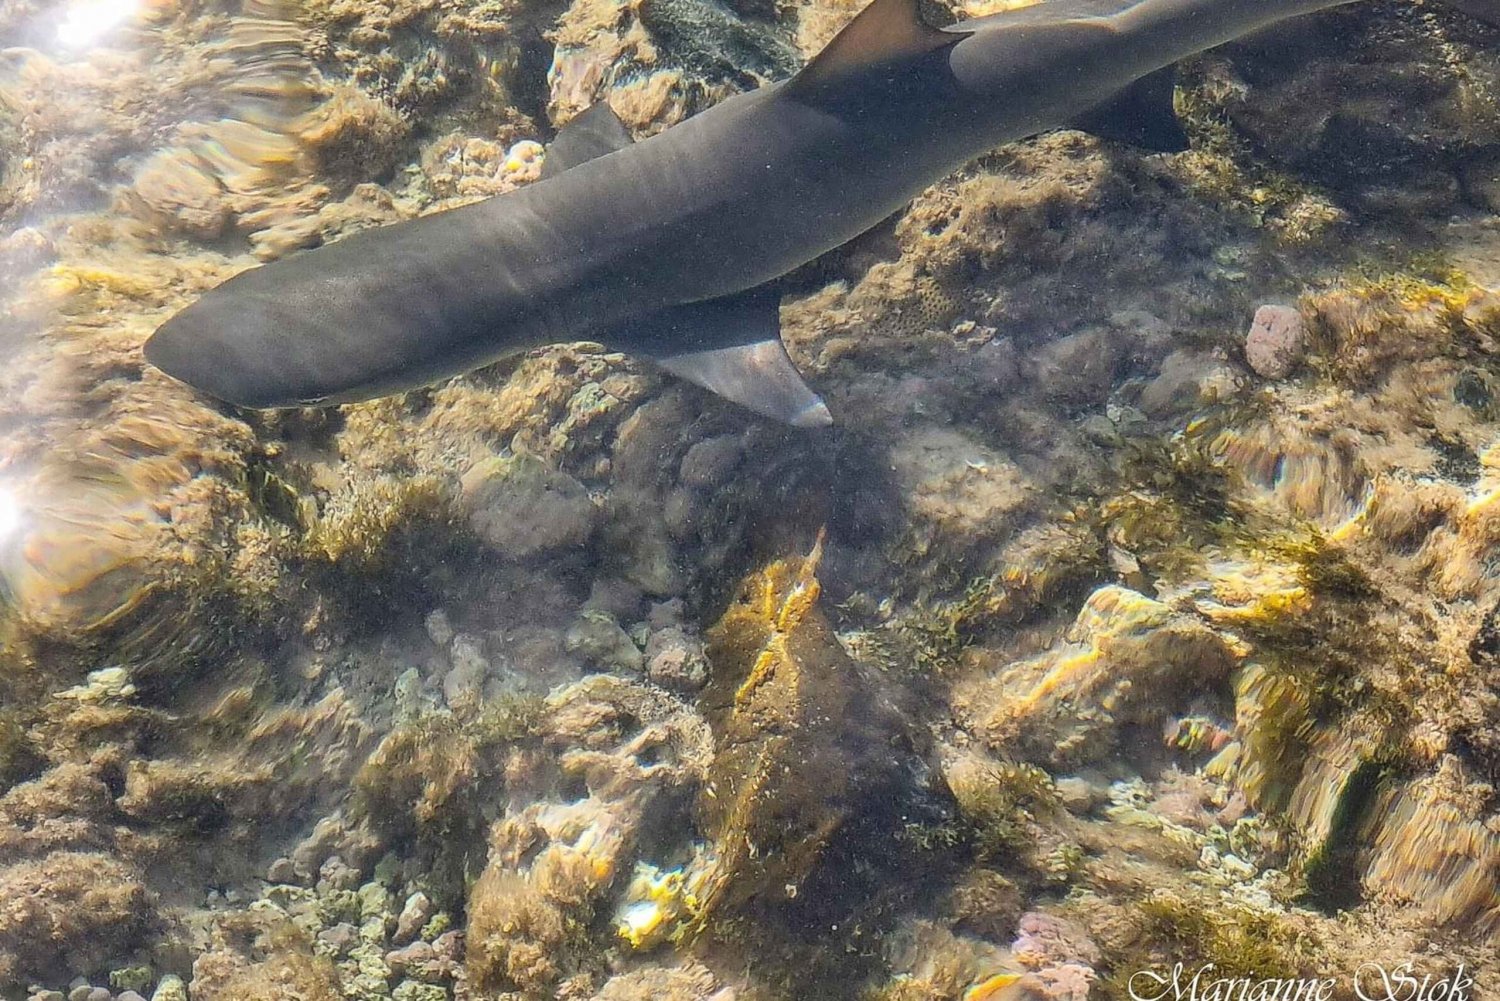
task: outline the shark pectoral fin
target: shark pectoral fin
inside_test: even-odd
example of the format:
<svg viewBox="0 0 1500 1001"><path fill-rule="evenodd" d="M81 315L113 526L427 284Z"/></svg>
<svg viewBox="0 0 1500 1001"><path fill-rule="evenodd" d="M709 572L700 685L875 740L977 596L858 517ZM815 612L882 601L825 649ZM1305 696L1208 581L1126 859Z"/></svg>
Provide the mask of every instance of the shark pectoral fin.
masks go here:
<svg viewBox="0 0 1500 1001"><path fill-rule="evenodd" d="M898 63L956 43L966 37L968 32L944 30L926 23L922 18L917 0L874 0L787 83L784 93L802 99L806 99L875 65Z"/></svg>
<svg viewBox="0 0 1500 1001"><path fill-rule="evenodd" d="M1188 137L1174 111L1175 68L1170 66L1143 77L1121 91L1112 98L1094 107L1070 123L1069 127L1103 138L1128 144L1150 152L1169 153L1182 152L1189 149Z"/></svg>
<svg viewBox="0 0 1500 1001"><path fill-rule="evenodd" d="M823 401L805 384L788 355L780 338L731 347L706 350L660 358L656 362L668 372L701 386L722 397L763 415L797 427L819 427L832 425L832 417Z"/></svg>
<svg viewBox="0 0 1500 1001"><path fill-rule="evenodd" d="M545 178L558 174L570 168L633 144L633 138L624 124L605 100L600 100L572 119L562 128L547 149L539 177Z"/></svg>

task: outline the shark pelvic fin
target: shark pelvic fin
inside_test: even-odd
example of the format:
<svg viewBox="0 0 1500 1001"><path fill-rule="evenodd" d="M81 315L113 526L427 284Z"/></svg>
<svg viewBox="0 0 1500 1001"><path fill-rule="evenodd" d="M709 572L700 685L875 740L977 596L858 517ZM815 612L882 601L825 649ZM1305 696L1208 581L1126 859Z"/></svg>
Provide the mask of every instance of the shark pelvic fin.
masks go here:
<svg viewBox="0 0 1500 1001"><path fill-rule="evenodd" d="M930 25L922 18L918 0L873 0L786 85L786 92L796 97L805 97L871 68L913 58L956 43L966 37L967 32L947 31Z"/></svg>
<svg viewBox="0 0 1500 1001"><path fill-rule="evenodd" d="M725 297L672 307L603 337L605 345L649 357L668 372L760 414L799 427L819 427L833 423L825 403L802 381L780 338L778 290L764 286Z"/></svg>
<svg viewBox="0 0 1500 1001"><path fill-rule="evenodd" d="M668 372L701 386L722 397L763 415L796 427L823 427L833 422L826 405L804 382L789 357L781 340L777 337L740 346L707 350L658 359L658 364Z"/></svg>
<svg viewBox="0 0 1500 1001"><path fill-rule="evenodd" d="M1165 153L1183 152L1189 148L1188 137L1174 111L1175 67L1168 66L1136 81L1108 100L1094 107L1070 123L1070 127L1106 139L1125 143L1150 152Z"/></svg>
<svg viewBox="0 0 1500 1001"><path fill-rule="evenodd" d="M547 178L587 161L633 144L633 138L624 124L605 100L600 100L572 119L561 128L547 150L540 173L540 178Z"/></svg>

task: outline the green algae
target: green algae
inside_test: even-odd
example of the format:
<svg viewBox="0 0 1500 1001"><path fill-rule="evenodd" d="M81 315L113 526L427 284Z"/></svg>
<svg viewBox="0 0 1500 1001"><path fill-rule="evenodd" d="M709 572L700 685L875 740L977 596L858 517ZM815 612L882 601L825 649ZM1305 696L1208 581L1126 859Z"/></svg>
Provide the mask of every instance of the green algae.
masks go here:
<svg viewBox="0 0 1500 1001"><path fill-rule="evenodd" d="M1214 59L1198 58L1184 61L1179 68L1179 84L1174 95L1174 108L1192 144L1192 151L1177 168L1192 195L1271 233L1276 242L1290 246L1308 245L1326 239L1344 216L1325 190L1297 176L1271 166L1255 155L1248 140L1236 131L1227 112L1227 101L1234 88L1213 77Z"/></svg>
<svg viewBox="0 0 1500 1001"><path fill-rule="evenodd" d="M1003 567L963 579L942 582L951 586L955 596L918 598L909 613L898 619L889 631L890 639L918 675L942 677L956 670L962 653L969 646L1004 629L1016 627L1081 594L1107 577L1106 542L1081 514L1065 517L1058 531L1037 538L1032 546L1023 535L1015 552L1002 552L995 561Z"/></svg>
<svg viewBox="0 0 1500 1001"><path fill-rule="evenodd" d="M1391 764L1365 759L1359 763L1343 785L1327 834L1322 842L1306 847L1299 861L1297 875L1303 886L1302 901L1333 913L1355 906L1362 898L1359 859L1364 846L1360 836L1369 811L1374 805L1378 791L1396 775Z"/></svg>
<svg viewBox="0 0 1500 1001"><path fill-rule="evenodd" d="M389 734L355 779L356 812L410 833L410 824L443 826L450 812L450 801L461 801L466 794L466 785L480 764L480 759L510 744L537 735L545 718L544 704L540 697L518 694L480 703L476 710L462 717L448 712L429 711Z"/></svg>
<svg viewBox="0 0 1500 1001"><path fill-rule="evenodd" d="M452 509L453 494L447 484L435 475L379 476L351 496L340 498L328 507L306 533L302 546L309 559L333 565L343 571L372 576L386 570L398 561L404 538L409 546L412 537L424 532L447 533L457 526Z"/></svg>
<svg viewBox="0 0 1500 1001"><path fill-rule="evenodd" d="M45 764L45 760L34 743L22 718L14 710L0 709L0 791L39 774Z"/></svg>
<svg viewBox="0 0 1500 1001"><path fill-rule="evenodd" d="M1111 1001L1130 997L1129 977L1141 969L1168 969L1177 961L1190 970L1212 963L1214 978L1247 978L1251 980L1305 976L1318 968L1321 945L1304 927L1275 912L1261 911L1219 899L1205 900L1163 891L1137 901L1131 908L1137 934L1132 944L1105 957L1109 972L1099 982L1101 996Z"/></svg>
<svg viewBox="0 0 1500 1001"><path fill-rule="evenodd" d="M537 736L546 717L540 697L519 694L479 704L473 711L461 716L434 710L390 732L354 777L352 814L366 821L424 868L424 882L439 900L461 900L484 858L485 805L495 793L484 777L500 774L500 757L506 749Z"/></svg>
<svg viewBox="0 0 1500 1001"><path fill-rule="evenodd" d="M1009 862L1024 858L1035 844L1034 831L1038 816L1058 810L1060 801L1051 777L1045 770L1031 764L1006 762L983 768L952 783L966 841L980 862Z"/></svg>

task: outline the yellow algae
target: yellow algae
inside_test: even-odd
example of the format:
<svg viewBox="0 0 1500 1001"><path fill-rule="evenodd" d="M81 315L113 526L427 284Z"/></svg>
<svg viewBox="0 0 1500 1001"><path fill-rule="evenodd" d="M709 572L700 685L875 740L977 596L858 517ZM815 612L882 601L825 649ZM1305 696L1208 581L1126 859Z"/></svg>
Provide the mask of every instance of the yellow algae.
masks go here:
<svg viewBox="0 0 1500 1001"><path fill-rule="evenodd" d="M710 850L700 848L687 866L665 871L646 862L637 862L635 870L616 910L616 933L634 949L645 952L665 942L677 941L687 934L708 902L705 896L711 889L710 883L717 861Z"/></svg>
<svg viewBox="0 0 1500 1001"><path fill-rule="evenodd" d="M46 288L49 294L61 298L88 291L103 291L131 299L153 299L161 293L155 276L142 276L95 264L60 264L51 267L46 280Z"/></svg>
<svg viewBox="0 0 1500 1001"><path fill-rule="evenodd" d="M1231 625L1276 619L1308 610L1313 598L1295 567L1275 562L1224 559L1211 561L1207 567L1212 596L1193 598L1194 608L1215 624Z"/></svg>
<svg viewBox="0 0 1500 1001"><path fill-rule="evenodd" d="M723 944L723 934L748 917L758 926L780 910L801 906L804 885L813 881L824 887L860 877L854 872L823 873L819 865L846 840L850 817L864 817L860 837L889 839L878 852L893 851L902 826L875 820L889 811L894 766L911 742L903 721L876 697L865 671L848 657L818 607L817 571L824 544L821 534L806 557L776 561L746 577L735 600L707 635L713 676L703 698L720 745L696 804L699 830L707 836L711 863L687 871L687 885L695 902L691 921L685 915L666 934L681 941L709 932ZM655 911L642 903L635 915L655 933ZM773 934L767 926L756 932L757 939ZM778 948L802 948L799 943L781 943Z"/></svg>
<svg viewBox="0 0 1500 1001"><path fill-rule="evenodd" d="M814 547L796 571L789 587L783 589L776 582L781 573L772 569L754 586L759 593L752 593L749 600L758 607L758 614L771 624L772 630L749 673L735 694L736 705L744 702L769 675L788 660L787 638L802 622L819 597L820 587L815 575L822 556L824 536L821 530Z"/></svg>
<svg viewBox="0 0 1500 1001"><path fill-rule="evenodd" d="M1271 807L1282 805L1300 773L1304 750L1312 732L1311 707L1312 698L1303 684L1291 676L1274 672L1257 662L1249 662L1235 678L1236 702L1236 732L1242 735L1236 763L1236 783L1249 797L1251 802Z"/></svg>
<svg viewBox="0 0 1500 1001"><path fill-rule="evenodd" d="M1007 695L985 724L990 740L1001 746L1015 745L1059 764L1097 759L1108 752L1117 720L1152 721L1160 727L1171 713L1172 705L1148 693L1185 685L1197 690L1219 686L1244 654L1240 644L1161 602L1115 584L1096 589L1081 608L1065 640L1043 654L1012 665L1002 680Z"/></svg>
<svg viewBox="0 0 1500 1001"><path fill-rule="evenodd" d="M1165 605L1126 588L1108 586L1095 591L1080 610L1075 621L1075 635L1088 638L1086 646L1075 653L1058 658L1054 666L1016 703L1015 712L1025 712L1039 703L1054 698L1062 688L1075 697L1082 688L1093 684L1098 664L1115 638L1144 634L1167 623L1172 616L1172 610Z"/></svg>
<svg viewBox="0 0 1500 1001"><path fill-rule="evenodd" d="M961 996L961 1001L1009 1001L1016 992L1011 989L1023 981L1023 974L1001 973L987 977L983 980L968 987Z"/></svg>

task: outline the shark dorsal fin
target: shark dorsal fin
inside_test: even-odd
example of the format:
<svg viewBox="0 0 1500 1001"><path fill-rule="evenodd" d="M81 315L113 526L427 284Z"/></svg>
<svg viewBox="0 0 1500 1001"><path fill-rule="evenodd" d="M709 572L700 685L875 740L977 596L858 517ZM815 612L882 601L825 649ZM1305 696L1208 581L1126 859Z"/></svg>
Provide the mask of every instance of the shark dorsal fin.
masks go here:
<svg viewBox="0 0 1500 1001"><path fill-rule="evenodd" d="M818 53L787 85L787 92L800 97L815 93L871 68L913 58L955 43L965 37L965 33L945 31L929 24L921 17L918 0L873 0Z"/></svg>
<svg viewBox="0 0 1500 1001"><path fill-rule="evenodd" d="M633 140L627 128L605 100L600 100L576 116L563 126L547 149L539 177L546 178L588 161L633 144Z"/></svg>

